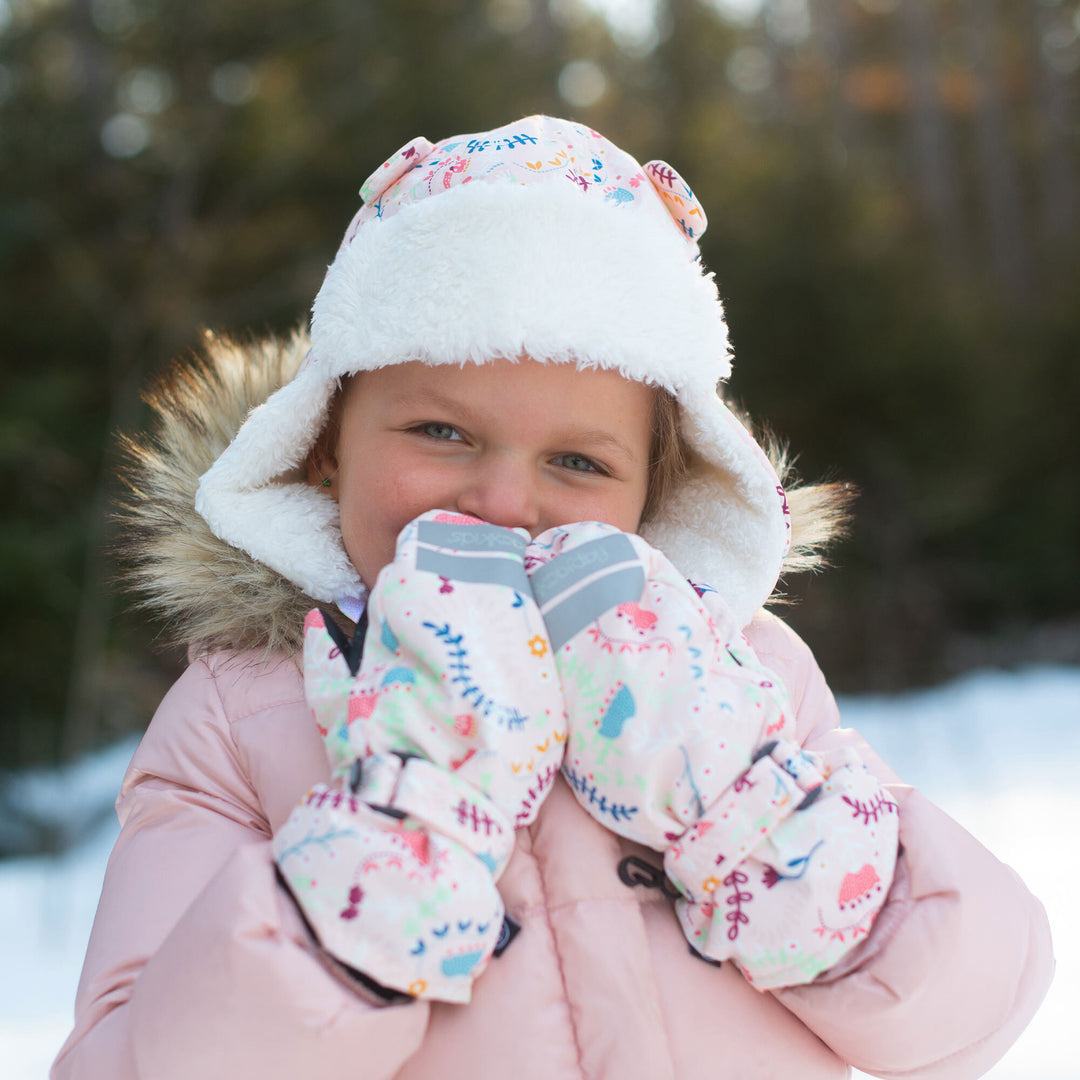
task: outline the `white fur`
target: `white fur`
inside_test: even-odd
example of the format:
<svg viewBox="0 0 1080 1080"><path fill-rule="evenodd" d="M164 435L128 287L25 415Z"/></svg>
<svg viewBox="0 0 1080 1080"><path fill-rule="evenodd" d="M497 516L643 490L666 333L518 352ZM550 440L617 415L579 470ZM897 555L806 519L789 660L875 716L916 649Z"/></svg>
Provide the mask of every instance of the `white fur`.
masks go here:
<svg viewBox="0 0 1080 1080"><path fill-rule="evenodd" d="M362 590L360 578L343 550L337 504L297 474L323 425L336 380L311 364L263 404L253 410L225 452L201 478L195 506L216 535L282 574L313 598L327 603Z"/></svg>
<svg viewBox="0 0 1080 1080"><path fill-rule="evenodd" d="M236 437L201 481L195 505L215 534L276 570L316 599L330 601L358 592L359 580L342 547L336 504L296 475L325 421L329 401L341 375L413 360L457 364L523 356L617 370L626 377L662 386L675 394L683 408L685 436L702 459L661 518L642 531L691 578L714 585L745 624L773 590L787 543L787 523L775 473L762 452L718 399L715 388L730 372L727 332L716 288L656 197L615 206L584 196L566 183L475 182L409 205L387 220L367 222L338 254L313 305L311 360L289 384L252 412Z"/></svg>
<svg viewBox="0 0 1080 1080"><path fill-rule="evenodd" d="M618 370L631 380L655 382L673 391L693 383L714 385L730 373L726 327L714 282L689 255L690 249L657 198L616 206L579 194L572 185L558 181L528 185L478 182L411 204L389 219L360 226L356 239L341 249L313 305L312 347L317 362L336 375L414 360L441 363L481 362L499 356L559 360Z"/></svg>
<svg viewBox="0 0 1080 1080"><path fill-rule="evenodd" d="M744 626L770 595L778 577L789 540L789 524L780 483L769 461L715 394L678 394L683 410L683 434L702 459L692 465L690 478L669 498L662 515L642 528L642 535L663 552L692 580L711 585L727 602Z"/></svg>

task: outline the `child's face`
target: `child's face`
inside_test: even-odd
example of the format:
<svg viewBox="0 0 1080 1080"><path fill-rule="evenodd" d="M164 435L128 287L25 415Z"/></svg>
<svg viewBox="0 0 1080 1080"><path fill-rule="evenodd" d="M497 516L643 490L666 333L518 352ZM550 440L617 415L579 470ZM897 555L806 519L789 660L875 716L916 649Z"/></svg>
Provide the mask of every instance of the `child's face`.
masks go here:
<svg viewBox="0 0 1080 1080"><path fill-rule="evenodd" d="M503 527L524 527L534 536L553 526L584 520L604 521L626 531L636 531L646 498L654 390L609 371L580 370L569 364L545 364L528 360L432 367L415 361L357 375L344 395L335 460L315 463L332 478L331 493L339 501L344 547L366 585L372 586L378 573L394 556L396 537L403 526L425 510L442 509L470 514Z"/></svg>

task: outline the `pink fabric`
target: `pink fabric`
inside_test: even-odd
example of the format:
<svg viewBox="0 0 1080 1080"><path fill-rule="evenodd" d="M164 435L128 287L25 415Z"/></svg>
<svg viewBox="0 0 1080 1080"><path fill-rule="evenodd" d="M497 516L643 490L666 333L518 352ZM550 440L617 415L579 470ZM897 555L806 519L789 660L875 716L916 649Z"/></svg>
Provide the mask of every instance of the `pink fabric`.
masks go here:
<svg viewBox="0 0 1080 1080"><path fill-rule="evenodd" d="M657 856L608 832L586 814L560 779L535 821L518 833L516 849L498 887L522 932L477 983L469 1006L416 1002L381 1009L368 1005L331 971L313 947L289 899L274 879L269 838L307 789L330 775L325 750L303 700L300 672L293 659L219 656L193 663L164 700L128 772L117 807L124 828L110 863L77 999L75 1028L53 1068L53 1080L259 1076L261 1080L321 1075L408 1080L452 1076L514 1076L516 1080L730 1077L841 1078L848 1062L877 1076L929 1080L980 1076L1006 1049L1038 1008L1054 965L1045 914L1017 877L915 790L899 782L853 732L838 730L833 700L807 648L777 619L761 614L747 630L759 659L784 679L797 716L798 737L813 751L854 744L900 805L902 855L890 897L869 938L837 967L805 987L758 994L730 964L716 969L690 955L669 902L658 892L621 884L615 868L624 855Z"/></svg>
<svg viewBox="0 0 1080 1080"><path fill-rule="evenodd" d="M368 177L359 189L364 204L346 231L342 246L349 245L364 224L392 217L404 207L469 183L478 182L522 185L555 180L569 183L582 195L620 210L625 207L652 215L664 209L697 251L696 245L708 225L703 208L685 180L667 163L656 159L643 166L596 131L571 121L539 115L527 117L491 131L449 137L434 145L422 135L405 144Z"/></svg>

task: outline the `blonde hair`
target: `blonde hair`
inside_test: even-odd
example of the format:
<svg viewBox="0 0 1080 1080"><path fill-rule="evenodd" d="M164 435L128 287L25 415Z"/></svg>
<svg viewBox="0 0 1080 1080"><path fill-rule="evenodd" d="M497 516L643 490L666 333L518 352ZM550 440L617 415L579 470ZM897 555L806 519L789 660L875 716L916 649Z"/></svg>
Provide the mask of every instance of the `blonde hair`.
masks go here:
<svg viewBox="0 0 1080 1080"><path fill-rule="evenodd" d="M674 396L665 390L658 388L654 390L652 429L646 497L641 517L641 524L649 522L659 515L668 498L687 477L689 470L689 450L680 430L680 409Z"/></svg>

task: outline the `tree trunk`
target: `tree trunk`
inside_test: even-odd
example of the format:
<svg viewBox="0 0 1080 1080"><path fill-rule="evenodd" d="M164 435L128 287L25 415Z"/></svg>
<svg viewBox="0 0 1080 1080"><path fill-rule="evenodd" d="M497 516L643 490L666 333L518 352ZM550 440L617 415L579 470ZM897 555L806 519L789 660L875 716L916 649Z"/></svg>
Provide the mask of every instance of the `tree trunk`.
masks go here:
<svg viewBox="0 0 1080 1080"><path fill-rule="evenodd" d="M1067 12L1044 3L1036 6L1033 67L1036 75L1037 101L1038 160L1042 225L1050 247L1064 249L1072 240L1077 221L1077 176L1069 151L1071 117L1069 81L1051 64L1048 46L1055 31L1068 30L1062 24Z"/></svg>
<svg viewBox="0 0 1080 1080"><path fill-rule="evenodd" d="M1006 113L999 68L995 63L994 41L998 21L995 0L961 0L960 9L966 41L980 89L975 118L980 180L983 187L988 226L990 255L995 274L1009 301L1021 302L1030 294L1032 287L1031 260L1013 151L1009 143Z"/></svg>
<svg viewBox="0 0 1080 1080"><path fill-rule="evenodd" d="M938 36L935 15L929 0L906 0L900 7L907 65L912 92L912 106L910 110L911 136L916 173L923 201L931 219L941 254L952 265L957 264L965 247L959 204L956 164L948 119L943 110L934 51Z"/></svg>

